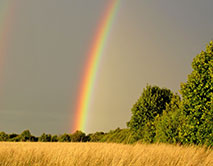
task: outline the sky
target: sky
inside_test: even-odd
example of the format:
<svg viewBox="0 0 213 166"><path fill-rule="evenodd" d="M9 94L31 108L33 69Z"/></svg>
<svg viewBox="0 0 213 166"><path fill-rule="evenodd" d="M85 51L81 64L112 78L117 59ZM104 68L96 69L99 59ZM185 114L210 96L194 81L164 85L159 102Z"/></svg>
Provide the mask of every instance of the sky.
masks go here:
<svg viewBox="0 0 213 166"><path fill-rule="evenodd" d="M20 0L0 0L0 6L5 3L9 2L8 9L12 14L8 18L7 36L4 42L5 53L1 59L0 72L0 130L9 133L20 133L27 128L35 135L40 135L44 132L54 134L62 134L70 131L78 95L78 90L87 58L87 53L92 43L97 27L101 20L103 13L109 2L104 0ZM179 91L181 82L185 82L191 71L191 63L194 57L203 50L208 42L213 39L213 0L160 0L136 0L132 1L126 0L121 0L120 5L110 31L99 66L96 80L86 124L85 132L90 133L98 131L106 132L119 127L124 129L131 116L131 108L140 96L147 84L155 85L168 88L175 92ZM4 9L4 5L1 6L0 11ZM0 34L2 25L0 23Z"/></svg>

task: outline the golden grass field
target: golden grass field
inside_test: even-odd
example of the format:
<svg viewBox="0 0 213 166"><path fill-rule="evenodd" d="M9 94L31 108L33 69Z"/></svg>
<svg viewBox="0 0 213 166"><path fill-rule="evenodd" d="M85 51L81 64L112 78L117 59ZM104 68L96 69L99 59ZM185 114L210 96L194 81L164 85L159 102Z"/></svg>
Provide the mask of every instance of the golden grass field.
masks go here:
<svg viewBox="0 0 213 166"><path fill-rule="evenodd" d="M101 143L16 143L2 142L0 145L0 166L213 166L213 153L211 149L207 149L193 146L187 147L162 144L147 144L125 145L121 144Z"/></svg>

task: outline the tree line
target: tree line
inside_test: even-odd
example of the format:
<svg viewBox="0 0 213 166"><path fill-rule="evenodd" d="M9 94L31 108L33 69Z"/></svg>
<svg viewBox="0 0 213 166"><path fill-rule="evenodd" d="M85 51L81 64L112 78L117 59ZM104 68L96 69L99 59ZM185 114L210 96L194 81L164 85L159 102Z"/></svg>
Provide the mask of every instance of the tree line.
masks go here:
<svg viewBox="0 0 213 166"><path fill-rule="evenodd" d="M39 137L33 136L29 130L24 130L21 134L17 134L11 133L13 134L8 134L4 132L0 132L0 141L20 142L85 142L89 141L89 136L86 136L86 134L80 131L76 131L75 133L71 134L67 134L67 133L60 135L53 135L44 133L40 136Z"/></svg>
<svg viewBox="0 0 213 166"><path fill-rule="evenodd" d="M206 50L197 55L193 60L192 65L193 72L188 75L187 83L182 83L180 90L181 97L177 94L175 94L168 89L147 85L146 89L144 89L141 96L132 108L132 115L131 120L126 124L135 135L135 139L140 141L153 143L154 142L174 143L185 144L203 144L213 146L213 41L209 41L211 42L206 46Z"/></svg>
<svg viewBox="0 0 213 166"><path fill-rule="evenodd" d="M180 144L197 144L212 146L213 144L213 41L209 41L211 42L206 46L206 50L197 55L193 60L192 65L193 72L188 75L187 82L181 84L180 92L181 96L166 88L162 88L155 86L148 85L143 90L142 94L133 106L131 110L132 114L130 121L127 124L127 129L122 129L118 128L107 133L99 132L87 135L81 131L77 131L73 134L53 135L44 133L39 137L32 136L29 130L23 131L20 135L14 134L7 134L3 132L0 133L0 141L31 141L38 142L36 141L45 142L106 142L127 143L142 142L153 143L158 142Z"/></svg>

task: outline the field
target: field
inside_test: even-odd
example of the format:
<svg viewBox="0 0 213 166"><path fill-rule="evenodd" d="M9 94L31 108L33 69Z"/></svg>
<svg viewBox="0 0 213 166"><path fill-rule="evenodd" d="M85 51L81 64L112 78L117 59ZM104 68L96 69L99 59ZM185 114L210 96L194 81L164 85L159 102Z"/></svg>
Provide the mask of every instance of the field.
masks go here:
<svg viewBox="0 0 213 166"><path fill-rule="evenodd" d="M193 146L187 147L162 144L156 145L158 144L151 145L147 144L126 145L120 144L94 143L16 143L2 142L0 145L0 166L213 166L213 154L212 150Z"/></svg>

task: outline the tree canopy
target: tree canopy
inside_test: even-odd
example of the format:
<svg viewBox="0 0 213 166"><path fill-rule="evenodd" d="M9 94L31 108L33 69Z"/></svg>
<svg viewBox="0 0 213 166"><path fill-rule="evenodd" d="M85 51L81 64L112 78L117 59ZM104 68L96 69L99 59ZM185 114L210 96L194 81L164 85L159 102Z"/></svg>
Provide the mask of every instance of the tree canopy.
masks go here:
<svg viewBox="0 0 213 166"><path fill-rule="evenodd" d="M188 79L186 83L181 84L181 92L183 100L183 106L182 110L186 117L187 121L182 131L182 138L184 142L188 142L192 143L201 144L208 142L212 142L213 136L213 78L213 40L207 46L205 51L203 51L195 57L192 63L192 67L193 69L192 74L188 75Z"/></svg>
<svg viewBox="0 0 213 166"><path fill-rule="evenodd" d="M136 133L137 133L138 139L143 138L144 138L146 134L147 139L152 138L154 137L153 132L154 128L153 124L154 120L157 115L162 114L163 110L166 108L166 104L170 102L173 94L169 89L162 88L162 89L157 86L153 86L147 85L145 90L144 88L141 96L138 100L134 105L131 111L132 111L132 115L131 119L127 124L127 126L131 128L130 129ZM152 139L147 141L152 142Z"/></svg>

